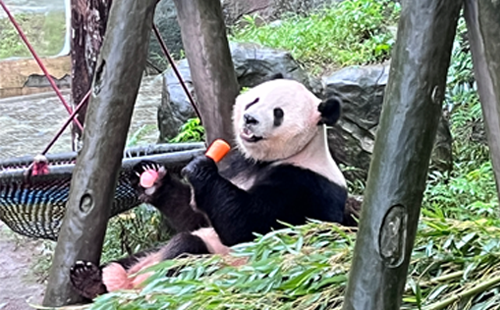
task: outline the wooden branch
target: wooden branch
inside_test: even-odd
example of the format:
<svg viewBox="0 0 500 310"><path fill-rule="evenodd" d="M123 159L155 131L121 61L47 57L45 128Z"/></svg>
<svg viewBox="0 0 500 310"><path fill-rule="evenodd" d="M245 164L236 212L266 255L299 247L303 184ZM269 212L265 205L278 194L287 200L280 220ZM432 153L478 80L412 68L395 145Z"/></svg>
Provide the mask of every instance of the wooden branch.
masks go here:
<svg viewBox="0 0 500 310"><path fill-rule="evenodd" d="M233 142L232 124L231 119L233 101L240 91L233 65L226 34L226 30L222 15L220 0L174 0L177 9L182 38L187 58L189 63L197 101L207 136L207 144L218 138Z"/></svg>
<svg viewBox="0 0 500 310"><path fill-rule="evenodd" d="M440 118L446 83L446 79L457 22L462 3L455 0L420 0L403 2L403 8L401 14L391 68L369 173L353 261L343 307L344 310L395 310L400 308L402 294L407 276L407 271L417 228L421 202L426 181L431 152Z"/></svg>
<svg viewBox="0 0 500 310"><path fill-rule="evenodd" d="M500 90L500 45L498 39L498 34L500 30L500 8L497 1L489 0L465 0L465 15L474 68L485 124L491 159L495 177L498 196L500 197Z"/></svg>
<svg viewBox="0 0 500 310"><path fill-rule="evenodd" d="M83 140L83 146L74 169L66 214L61 228L47 287L44 302L45 306L61 306L83 301L70 287L69 276L69 269L78 260L84 260L99 264L103 241L122 157L133 109L146 61L148 45L156 0L122 0L114 2L111 8L106 34L98 61L92 87L92 96L89 105Z"/></svg>

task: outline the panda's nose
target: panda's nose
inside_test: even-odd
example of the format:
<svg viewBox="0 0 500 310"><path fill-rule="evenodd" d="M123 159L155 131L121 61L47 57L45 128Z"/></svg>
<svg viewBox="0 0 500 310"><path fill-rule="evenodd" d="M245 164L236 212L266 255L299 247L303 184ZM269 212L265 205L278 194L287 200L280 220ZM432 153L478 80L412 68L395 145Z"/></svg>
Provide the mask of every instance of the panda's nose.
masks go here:
<svg viewBox="0 0 500 310"><path fill-rule="evenodd" d="M258 120L249 114L244 114L243 116L245 124L246 125L255 125L259 123Z"/></svg>

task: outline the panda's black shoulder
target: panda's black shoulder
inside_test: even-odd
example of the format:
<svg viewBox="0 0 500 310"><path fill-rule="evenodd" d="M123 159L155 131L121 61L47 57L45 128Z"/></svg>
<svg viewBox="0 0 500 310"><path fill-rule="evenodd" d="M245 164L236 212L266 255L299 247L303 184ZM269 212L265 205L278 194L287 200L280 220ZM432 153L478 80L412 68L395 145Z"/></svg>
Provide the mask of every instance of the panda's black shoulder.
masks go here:
<svg viewBox="0 0 500 310"><path fill-rule="evenodd" d="M266 162L261 162L246 158L242 153L237 150L231 150L225 159L227 163L227 168L219 172L223 177L227 179L231 179L239 175L244 174L248 176L258 175L262 173L263 170L272 163Z"/></svg>
<svg viewBox="0 0 500 310"><path fill-rule="evenodd" d="M285 197L289 204L286 209L287 216L294 216L289 212L295 212L298 217L304 215L308 217L324 221L339 222L343 221L345 205L347 198L347 192L346 188L329 180L325 177L311 170L288 164L269 165L266 172L258 176L254 184L254 189L263 186L275 189L265 193L271 197L260 197L270 201L281 200Z"/></svg>

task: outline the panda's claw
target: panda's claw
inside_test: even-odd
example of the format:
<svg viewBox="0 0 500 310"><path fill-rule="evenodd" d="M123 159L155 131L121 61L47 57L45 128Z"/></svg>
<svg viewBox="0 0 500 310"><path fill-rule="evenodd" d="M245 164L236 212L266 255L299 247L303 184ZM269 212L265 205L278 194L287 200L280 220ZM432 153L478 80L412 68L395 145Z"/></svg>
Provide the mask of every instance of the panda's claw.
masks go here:
<svg viewBox="0 0 500 310"><path fill-rule="evenodd" d="M70 281L75 291L84 297L89 299L93 299L99 295L106 293L107 289L102 280L102 272L100 268L91 262L77 261L70 269Z"/></svg>

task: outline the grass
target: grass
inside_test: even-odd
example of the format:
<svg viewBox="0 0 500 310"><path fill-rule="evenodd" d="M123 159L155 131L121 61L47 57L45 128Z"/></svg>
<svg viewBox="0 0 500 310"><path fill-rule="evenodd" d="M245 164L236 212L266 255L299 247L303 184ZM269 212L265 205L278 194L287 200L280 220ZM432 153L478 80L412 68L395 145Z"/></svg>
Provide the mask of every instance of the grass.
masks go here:
<svg viewBox="0 0 500 310"><path fill-rule="evenodd" d="M281 20L278 26L272 23L258 26L256 17L246 16L244 21L247 25L241 28L233 28L230 39L239 42L253 42L264 46L283 49L291 52L292 56L299 61L304 63L307 68L315 73L320 73L327 69L337 68L349 65L373 63L383 61L389 58L395 35L391 29L397 22L400 9L399 4L391 1L348 0L339 3L332 8L324 9L309 16L290 16Z"/></svg>
<svg viewBox="0 0 500 310"><path fill-rule="evenodd" d="M65 15L62 10L61 12L51 12L44 14L18 14L14 16L29 41L40 56L52 56L58 54L63 48L65 40L66 24ZM30 53L20 38L18 33L7 18L2 18L0 21L0 59L15 57L31 57Z"/></svg>

